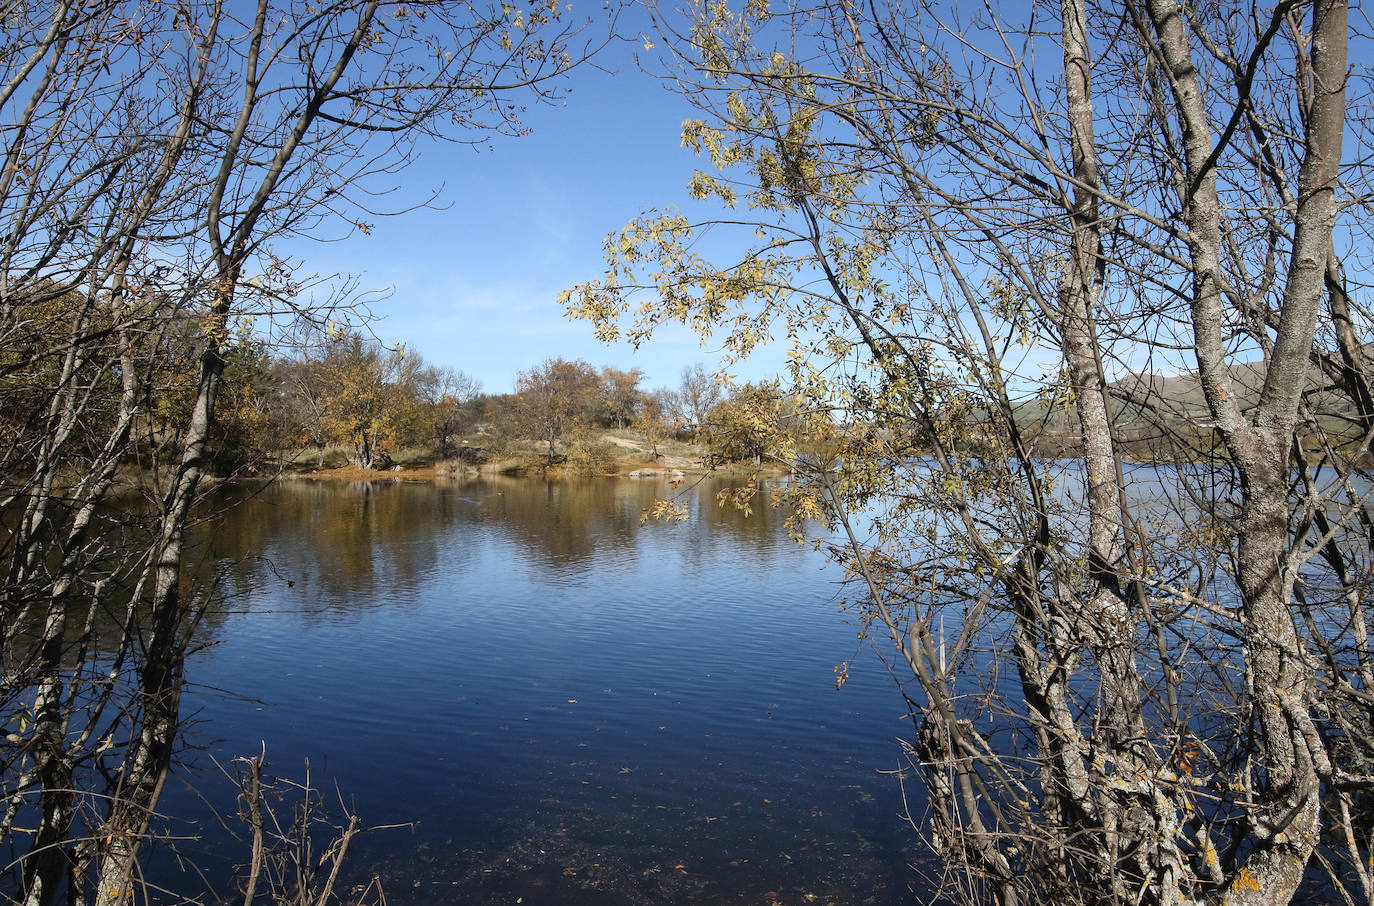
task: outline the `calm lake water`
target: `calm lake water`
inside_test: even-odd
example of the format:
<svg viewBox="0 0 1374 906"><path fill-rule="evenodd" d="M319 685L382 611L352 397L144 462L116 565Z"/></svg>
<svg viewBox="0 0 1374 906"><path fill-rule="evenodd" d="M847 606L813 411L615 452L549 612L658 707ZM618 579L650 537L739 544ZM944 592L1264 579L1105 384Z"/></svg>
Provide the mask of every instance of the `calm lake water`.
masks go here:
<svg viewBox="0 0 1374 906"><path fill-rule="evenodd" d="M643 507L670 490L662 483L622 480L558 483L486 479L465 484L288 482L269 488L203 527L203 567L220 573L225 599L203 626L208 644L187 666L188 765L169 782L163 804L170 833L194 838L181 845L220 878L247 850L230 842L201 799L232 813L235 793L209 763L256 752L265 741L274 773L299 780L308 757L313 778L335 800L335 785L367 825L414 824L361 837L349 859L350 883L379 876L389 904L522 902L529 904L769 903L910 903L916 835L906 822L896 737L910 734L900 693L841 608L839 573L823 556L786 538L780 514L760 505L750 516L715 506L716 480L683 492L691 514L684 523L639 525ZM160 882L183 891L195 882L164 857L151 867ZM834 667L851 661L850 681L837 691Z"/></svg>

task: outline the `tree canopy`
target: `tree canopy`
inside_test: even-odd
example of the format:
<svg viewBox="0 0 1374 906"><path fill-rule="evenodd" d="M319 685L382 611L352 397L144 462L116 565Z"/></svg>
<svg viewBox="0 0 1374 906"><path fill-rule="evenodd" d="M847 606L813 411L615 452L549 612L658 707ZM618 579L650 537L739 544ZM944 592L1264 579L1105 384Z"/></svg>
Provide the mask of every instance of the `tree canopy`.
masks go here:
<svg viewBox="0 0 1374 906"><path fill-rule="evenodd" d="M790 344L789 381L813 441L803 456L794 433L775 433L769 454L793 462L806 478L779 493L800 518L821 521L854 582L853 602L904 675L914 714L908 753L931 799L917 826L947 864L947 892L972 902L1283 904L1323 883L1350 902L1374 898L1368 794L1374 725L1366 581L1374 532L1364 508L1371 436L1366 291L1368 72L1346 59L1356 33L1340 0L1234 7L1139 0L967 8L956 5L694 3L686 20L660 16L665 73L702 110L681 135L707 162L687 191L723 208L718 220L696 222L674 209L642 217L607 239L607 274L566 294L569 310L606 336L640 342L665 324L686 324L741 358L769 339ZM739 229L739 255L719 263L695 251L704 229ZM1046 459L1037 452L1054 431L1072 459Z"/></svg>
<svg viewBox="0 0 1374 906"><path fill-rule="evenodd" d="M213 450L219 401L246 417L223 380L253 374L251 342L299 319L321 324L356 298L351 285L314 280L281 254L283 241L364 233L423 140L479 141L493 133L519 134L522 105L554 97L566 72L596 47L558 0L517 7L501 3L265 0L250 3L57 0L6 5L0 21L0 225L0 511L6 528L0 539L0 645L4 713L27 715L5 749L0 837L11 851L8 891L27 906L58 902L120 904L132 896L139 844L147 832L176 744L184 658L193 627L214 590L184 580L186 529ZM128 505L112 494L121 467L132 460L149 467L148 505ZM114 636L90 634L95 614L109 614ZM122 539L112 552L104 536Z"/></svg>

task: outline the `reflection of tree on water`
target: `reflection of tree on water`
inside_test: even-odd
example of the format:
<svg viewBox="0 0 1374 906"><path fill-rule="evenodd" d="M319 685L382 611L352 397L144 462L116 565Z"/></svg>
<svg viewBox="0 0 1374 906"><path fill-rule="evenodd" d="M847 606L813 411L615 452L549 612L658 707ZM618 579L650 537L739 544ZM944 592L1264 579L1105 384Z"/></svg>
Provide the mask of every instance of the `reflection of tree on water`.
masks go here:
<svg viewBox="0 0 1374 906"><path fill-rule="evenodd" d="M478 518L483 524L506 535L519 544L533 562L558 568L576 567L585 563L597 550L624 550L631 547L638 525L638 516L617 493L618 482L606 480L536 481L521 479L496 478L464 486L468 494L484 494Z"/></svg>
<svg viewBox="0 0 1374 906"><path fill-rule="evenodd" d="M227 560L224 592L231 600L263 583L292 582L310 608L325 611L355 607L359 590L407 586L434 567L440 556L448 563L478 542L481 532L497 531L517 542L532 562L564 568L586 565L593 554L619 551L633 557L646 534L671 531L677 539L687 537L693 558L720 556L724 550L766 550L786 541L781 529L783 514L762 505L748 513L716 503L717 492L733 484L710 477L675 488L662 481L602 479L554 482L498 477L431 484L407 482L282 482L233 507L199 533L197 553L199 580ZM694 515L686 524L641 525L644 513L657 499L676 494ZM435 525L449 527L450 533L435 533Z"/></svg>
<svg viewBox="0 0 1374 906"><path fill-rule="evenodd" d="M231 599L265 584L290 583L300 590L294 599L306 602L307 611L351 610L363 596L356 593L388 587L407 587L435 564L439 553L433 525L452 523L462 510L462 505L426 486L395 482L352 482L343 487L306 482L282 483L227 513L200 534L198 552L199 569L208 570L227 561L226 593Z"/></svg>
<svg viewBox="0 0 1374 906"><path fill-rule="evenodd" d="M722 489L739 486L742 482L706 477L688 479L676 487L664 481L623 479L545 482L540 493L530 493L531 481L518 479L494 479L482 483L499 497L486 503L486 516L499 515L512 536L528 549L537 562L573 567L598 550L620 550L642 554L645 535L666 530L692 541L687 549L700 556L718 556L725 550L766 550L787 541L781 529L784 515L766 506L756 506L751 513L718 504L716 496ZM667 498L686 505L691 516L686 523L643 524L644 514L657 500Z"/></svg>

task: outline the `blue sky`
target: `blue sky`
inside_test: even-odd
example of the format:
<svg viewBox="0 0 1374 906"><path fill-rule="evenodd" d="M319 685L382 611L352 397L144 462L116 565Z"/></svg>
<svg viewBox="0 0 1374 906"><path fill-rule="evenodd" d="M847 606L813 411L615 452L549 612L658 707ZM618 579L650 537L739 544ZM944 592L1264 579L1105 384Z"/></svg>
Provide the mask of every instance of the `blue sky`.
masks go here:
<svg viewBox="0 0 1374 906"><path fill-rule="evenodd" d="M597 366L643 369L646 387L677 386L683 368L700 361L713 370L721 365L716 346L702 346L687 329L661 331L641 349L600 343L587 323L568 321L556 299L560 291L602 275L602 240L647 209L678 206L704 217L717 211L691 205L685 188L698 159L679 144L682 121L698 114L688 101L639 68L636 54L655 64L659 50L646 50L643 37L611 43L597 59L600 68L584 67L571 75L565 105L531 107L523 120L533 133L520 139L495 136L481 146L432 144L402 177L403 186L390 200L393 207L407 207L442 186L438 208L371 220L372 232L329 243L302 243L286 249L312 273L352 275L363 290L390 291L390 297L372 306L374 334L389 344L407 344L433 363L454 366L478 378L489 393L512 391L516 373L552 356L584 359ZM741 381L770 377L784 369L784 351L779 344L730 369ZM619 29L626 36L649 31L642 6L630 4L622 14ZM1351 58L1360 61L1363 47L1356 47Z"/></svg>
<svg viewBox="0 0 1374 906"><path fill-rule="evenodd" d="M510 392L517 371L532 367L548 356L585 359L595 366L638 367L646 373L644 387L677 386L683 368L699 361L715 369L718 355L685 329L661 333L637 352L626 344L600 344L588 323L569 322L555 299L559 291L602 275L602 240L648 208L687 205L686 183L698 159L680 145L680 126L694 112L689 104L639 68L633 54L647 55L641 42L612 44L597 59L607 72L588 67L572 74L566 106L531 107L524 120L534 134L519 138L494 137L489 146L435 145L425 149L419 162L403 174L404 186L391 200L394 207L442 185L441 210L421 210L372 221L371 233L328 243L307 243L291 249L309 272L353 274L364 289L392 289L391 297L373 306L375 335L388 344L405 343L435 364L452 365L480 379L486 392ZM781 353L766 352L754 362L731 370L747 379L768 376L781 370Z"/></svg>

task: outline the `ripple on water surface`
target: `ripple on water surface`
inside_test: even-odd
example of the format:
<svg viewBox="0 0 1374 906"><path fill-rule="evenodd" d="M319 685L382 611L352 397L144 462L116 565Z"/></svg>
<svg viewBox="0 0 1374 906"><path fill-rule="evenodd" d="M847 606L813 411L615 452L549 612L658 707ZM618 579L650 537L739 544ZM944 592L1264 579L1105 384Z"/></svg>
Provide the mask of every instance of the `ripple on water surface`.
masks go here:
<svg viewBox="0 0 1374 906"><path fill-rule="evenodd" d="M188 699L198 718L191 737L223 761L266 744L277 773L290 777L307 757L316 781L342 790L368 824L416 823L362 839L349 867L357 878L380 875L389 903L666 903L813 902L894 904L907 901L913 832L904 824L896 768L902 700L838 609L837 575L818 554L785 539L780 515L761 508L749 516L710 509L717 486L698 488L688 523L639 527L639 512L665 488L644 482L543 483L507 481L460 486L276 487L225 516L206 537L209 556L229 566L232 609L206 626L215 643L188 668L192 682L236 693ZM199 823L207 849L238 858L190 794L170 789L166 810ZM232 795L206 771L185 773L216 805L232 811ZM857 656L860 664L843 690L835 689L833 666Z"/></svg>

